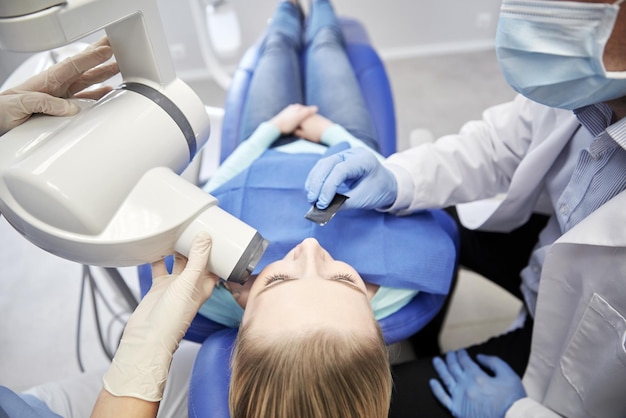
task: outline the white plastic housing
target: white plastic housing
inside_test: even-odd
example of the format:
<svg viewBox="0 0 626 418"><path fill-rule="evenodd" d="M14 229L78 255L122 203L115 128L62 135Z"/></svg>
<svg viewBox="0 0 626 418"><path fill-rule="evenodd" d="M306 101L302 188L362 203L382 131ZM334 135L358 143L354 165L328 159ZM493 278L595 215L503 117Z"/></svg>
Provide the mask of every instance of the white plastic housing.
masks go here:
<svg viewBox="0 0 626 418"><path fill-rule="evenodd" d="M13 158L11 163L4 163L3 180L11 194L23 209L52 226L83 234L96 234L104 229L123 200L145 172L154 167L165 166L180 174L190 162L190 153L186 140L178 126L163 109L142 95L126 90L116 90L92 106L85 108L75 117L66 119L38 117L8 133L2 142L17 138L14 143L26 143L19 149L2 151L3 155L0 159ZM186 99L183 91L190 88L178 80L168 86L166 93L175 98L181 108L187 107L187 117L198 132L198 146L202 146L209 134L208 117L203 107L185 106L185 100L197 100L192 91ZM58 120L58 126L48 130ZM4 142L0 149L6 149Z"/></svg>
<svg viewBox="0 0 626 418"><path fill-rule="evenodd" d="M254 268L267 245L256 230L219 208L215 198L183 179L168 168L158 167L146 172L123 200L109 221L101 231L91 234L78 233L46 223L23 208L8 190L4 181L0 182L0 209L8 221L30 241L47 251L64 258L85 264L112 267L134 266L158 260L177 251L187 255L193 238L202 229L211 235L213 243L208 269L224 279L243 282Z"/></svg>
<svg viewBox="0 0 626 418"><path fill-rule="evenodd" d="M242 282L254 268L267 245L257 231L218 207L216 199L178 175L189 164L190 152L185 138L179 127L162 108L135 92L119 89L98 102L81 102L82 110L78 115L66 118L37 115L0 138L0 211L13 226L34 244L58 256L84 264L112 267L131 266L155 261L176 251L187 255L193 238L201 229L210 232L213 242L208 268L224 279ZM205 111L196 114L191 107L187 114L192 116L189 120L201 138L208 137L208 117ZM174 82L167 91L184 108L186 84Z"/></svg>
<svg viewBox="0 0 626 418"><path fill-rule="evenodd" d="M0 7L0 48L18 51L37 51L51 49L70 43L100 29L105 29L120 69L124 84L93 105L84 104L80 114L67 118L36 116L0 138L0 211L15 228L36 245L64 258L86 264L112 267L129 266L151 262L178 251L186 255L192 239L200 229L208 230L214 240L209 268L225 280L244 281L265 249L265 242L255 230L218 208L216 199L179 177L209 137L209 118L201 101L189 87L176 77L155 0L67 0L60 2L37 3L29 1L20 6Z"/></svg>

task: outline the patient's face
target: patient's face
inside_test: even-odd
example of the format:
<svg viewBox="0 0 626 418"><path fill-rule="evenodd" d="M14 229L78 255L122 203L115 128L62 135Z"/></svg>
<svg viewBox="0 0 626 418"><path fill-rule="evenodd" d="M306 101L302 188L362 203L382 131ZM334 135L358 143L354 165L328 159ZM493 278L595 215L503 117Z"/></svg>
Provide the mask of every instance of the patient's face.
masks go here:
<svg viewBox="0 0 626 418"><path fill-rule="evenodd" d="M373 313L370 306L364 281L350 265L333 259L327 251L322 248L316 240L311 238L305 240L289 252L283 259L269 265L258 275L250 291L242 323L249 326L250 332L258 332L263 335L280 334L286 332L295 332L321 328L338 330L349 329L354 332L361 330L367 333L373 332Z"/></svg>

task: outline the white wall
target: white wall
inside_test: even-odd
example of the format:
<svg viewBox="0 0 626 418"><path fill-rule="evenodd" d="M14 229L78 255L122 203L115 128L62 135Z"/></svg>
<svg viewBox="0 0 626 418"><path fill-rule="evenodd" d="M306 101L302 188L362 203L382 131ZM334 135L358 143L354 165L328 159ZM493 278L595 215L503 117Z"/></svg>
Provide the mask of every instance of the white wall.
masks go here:
<svg viewBox="0 0 626 418"><path fill-rule="evenodd" d="M336 0L335 5L338 14L357 18L365 25L374 45L385 60L409 56L448 53L492 46L500 0L438 0L434 1L418 0ZM202 78L207 75L200 52L189 2L198 0L157 0L177 71L180 77L186 80ZM229 0L237 12L242 30L242 43L249 46L262 31L275 6L276 1L242 0ZM29 54L0 51L0 84ZM235 56L223 62L228 65L234 65L240 56ZM309 0L301 0L306 4Z"/></svg>
<svg viewBox="0 0 626 418"><path fill-rule="evenodd" d="M367 29L374 45L385 60L409 56L439 53L447 53L470 49L491 47L494 39L500 0L439 0L435 1L417 0L342 0L334 2L337 14L353 17L361 21ZM176 67L182 77L186 74L192 77L194 72L202 68L202 60L199 53L191 18L190 10L188 1L159 0L159 5L164 18L164 25L171 46L175 49ZM262 31L275 6L275 1L262 2L257 0L230 0L237 12L242 29L243 44L250 46ZM301 0L306 4L307 0Z"/></svg>

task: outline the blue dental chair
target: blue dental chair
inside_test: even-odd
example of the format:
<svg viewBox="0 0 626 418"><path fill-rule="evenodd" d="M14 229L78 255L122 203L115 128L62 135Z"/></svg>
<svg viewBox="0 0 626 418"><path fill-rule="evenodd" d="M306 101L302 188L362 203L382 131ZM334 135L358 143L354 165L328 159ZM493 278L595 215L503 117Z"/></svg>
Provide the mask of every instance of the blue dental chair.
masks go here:
<svg viewBox="0 0 626 418"><path fill-rule="evenodd" d="M228 395L230 374L229 363L231 352L238 330L229 328L198 315L192 323L184 339L202 343L191 376L189 392L189 416L193 418L229 418ZM371 45L364 28L355 20L343 18L341 20L350 60L369 108L377 135L381 154L387 156L396 151L396 136L395 113L391 89L383 64ZM240 120L248 89L259 54L258 46L253 46L246 52L232 80L227 96L223 123L220 160L224 160L238 145ZM440 310L447 295L421 292L403 308L379 322L387 345L406 339L424 327ZM450 283L456 270L458 246L458 233L454 221L443 211L437 210L430 213L441 226L441 234L450 239L448 267L444 276L440 280ZM139 266L139 277L142 294L146 293L150 286L151 280L150 265Z"/></svg>

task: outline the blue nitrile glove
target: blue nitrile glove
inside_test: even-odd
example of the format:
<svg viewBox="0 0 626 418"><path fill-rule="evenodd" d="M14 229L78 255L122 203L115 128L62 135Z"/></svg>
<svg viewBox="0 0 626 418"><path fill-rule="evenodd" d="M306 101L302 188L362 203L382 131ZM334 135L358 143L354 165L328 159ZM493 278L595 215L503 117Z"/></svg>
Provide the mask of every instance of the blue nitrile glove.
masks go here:
<svg viewBox="0 0 626 418"><path fill-rule="evenodd" d="M319 160L309 173L305 185L307 192L307 198L310 203L315 203L319 209L325 209L332 200L336 193L341 193L351 197L344 203L343 208L377 209L387 207L394 203L397 195L397 184L394 176L389 170L382 166L376 157L367 149L358 147L349 149Z"/></svg>
<svg viewBox="0 0 626 418"><path fill-rule="evenodd" d="M520 379L510 366L498 357L479 354L476 358L480 364L492 372L493 376L485 372L477 363L473 361L464 349L457 352L452 351L447 353L445 362L439 357L433 358L433 365L445 387L436 379L430 379L430 386L433 393L444 406L457 418L503 418L506 412L514 402L527 396L525 390Z"/></svg>

